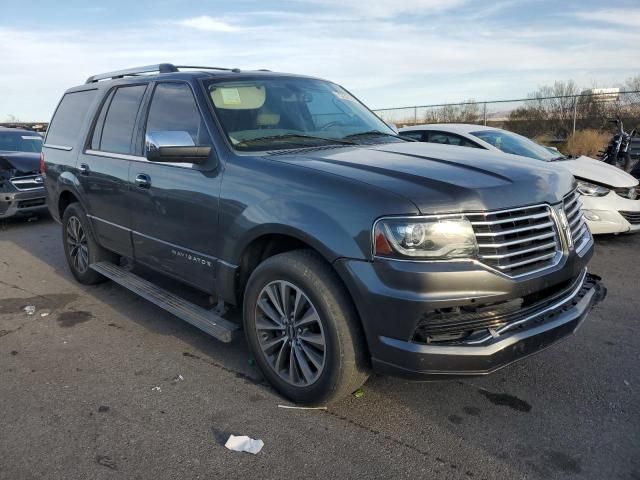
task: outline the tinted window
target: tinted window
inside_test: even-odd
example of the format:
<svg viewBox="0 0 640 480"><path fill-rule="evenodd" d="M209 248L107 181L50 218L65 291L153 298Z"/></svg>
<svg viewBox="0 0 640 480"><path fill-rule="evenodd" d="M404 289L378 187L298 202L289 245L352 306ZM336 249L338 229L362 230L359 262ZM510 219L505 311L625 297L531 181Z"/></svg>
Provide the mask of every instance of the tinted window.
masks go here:
<svg viewBox="0 0 640 480"><path fill-rule="evenodd" d="M451 145L481 148L476 144L460 136L452 133L446 132L432 131L428 133L428 143L435 143Z"/></svg>
<svg viewBox="0 0 640 480"><path fill-rule="evenodd" d="M211 145L210 139L190 88L186 83L160 83L155 89L150 108L147 123L146 133L163 132L186 132L191 136L194 145Z"/></svg>
<svg viewBox="0 0 640 480"><path fill-rule="evenodd" d="M46 139L47 143L56 145L73 147L76 143L87 116L88 111L95 97L96 90L91 90L69 93L64 95L55 113L48 131Z"/></svg>
<svg viewBox="0 0 640 480"><path fill-rule="evenodd" d="M0 130L0 151L13 151L39 153L42 148L42 138L38 133L22 131L4 131Z"/></svg>
<svg viewBox="0 0 640 480"><path fill-rule="evenodd" d="M143 95L147 85L136 85L138 86L122 87L118 88L113 96L106 115L99 145L99 150L116 153L127 154L131 153L131 144L136 119Z"/></svg>
<svg viewBox="0 0 640 480"><path fill-rule="evenodd" d="M110 105L112 99L115 92L115 90L112 90L107 97L103 104L99 115L95 125L94 130L92 137L90 148L94 150L100 150L100 143L104 126L105 117Z"/></svg>
<svg viewBox="0 0 640 480"><path fill-rule="evenodd" d="M417 131L413 130L415 131L408 131L400 132L400 136L411 138L416 140L421 141L423 136L423 132L421 131Z"/></svg>

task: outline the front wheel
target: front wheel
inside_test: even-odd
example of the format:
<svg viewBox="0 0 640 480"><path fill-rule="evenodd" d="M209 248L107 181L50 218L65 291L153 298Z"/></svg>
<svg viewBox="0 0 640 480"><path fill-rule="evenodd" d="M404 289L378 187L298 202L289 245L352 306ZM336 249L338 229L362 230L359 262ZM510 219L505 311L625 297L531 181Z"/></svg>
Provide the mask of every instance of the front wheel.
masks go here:
<svg viewBox="0 0 640 480"><path fill-rule="evenodd" d="M277 255L266 260L258 266L249 279L244 297L244 326L249 344L258 365L271 384L286 397L297 403L310 405L328 403L347 395L362 385L368 376L368 358L363 334L353 305L338 277L328 264L313 251L301 250Z"/></svg>

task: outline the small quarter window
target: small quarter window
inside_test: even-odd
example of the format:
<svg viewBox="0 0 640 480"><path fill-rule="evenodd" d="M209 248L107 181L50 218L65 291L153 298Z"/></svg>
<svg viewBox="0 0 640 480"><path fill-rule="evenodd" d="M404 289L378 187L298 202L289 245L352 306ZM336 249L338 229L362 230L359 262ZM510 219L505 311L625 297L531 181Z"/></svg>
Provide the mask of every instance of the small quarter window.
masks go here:
<svg viewBox="0 0 640 480"><path fill-rule="evenodd" d="M69 147L74 147L81 132L90 107L94 100L96 93L96 89L66 93L63 97L54 115L48 130L46 141L47 144Z"/></svg>

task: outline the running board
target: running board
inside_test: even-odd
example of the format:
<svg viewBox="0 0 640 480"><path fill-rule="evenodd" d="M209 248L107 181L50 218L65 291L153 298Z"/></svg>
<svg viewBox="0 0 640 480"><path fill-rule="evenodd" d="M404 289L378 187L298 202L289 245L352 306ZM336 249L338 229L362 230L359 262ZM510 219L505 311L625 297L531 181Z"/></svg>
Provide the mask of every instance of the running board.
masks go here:
<svg viewBox="0 0 640 480"><path fill-rule="evenodd" d="M90 268L147 300L223 342L228 343L232 341L235 333L239 328L237 324L231 322L210 311L203 308L161 288L121 267L109 262L98 262L90 265Z"/></svg>

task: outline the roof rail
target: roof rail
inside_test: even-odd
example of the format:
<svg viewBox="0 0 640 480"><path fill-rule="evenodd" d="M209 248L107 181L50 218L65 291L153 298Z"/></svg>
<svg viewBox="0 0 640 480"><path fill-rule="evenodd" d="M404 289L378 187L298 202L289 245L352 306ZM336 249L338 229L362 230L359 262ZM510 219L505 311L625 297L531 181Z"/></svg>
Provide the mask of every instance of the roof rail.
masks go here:
<svg viewBox="0 0 640 480"><path fill-rule="evenodd" d="M137 67L121 70L94 75L88 78L85 83L94 83L101 80L122 78L126 76L134 76L145 73L170 73L177 72L181 69L219 70L235 72L236 73L242 71L237 68L209 67L205 66L194 66L182 65L176 66L169 63L162 63L160 64Z"/></svg>
<svg viewBox="0 0 640 480"><path fill-rule="evenodd" d="M178 69L190 69L209 70L213 70L230 71L236 73L238 73L242 71L238 68L231 68L217 67L199 66L195 66L179 65L175 67Z"/></svg>
<svg viewBox="0 0 640 480"><path fill-rule="evenodd" d="M167 63L162 63L160 64L137 67L94 75L88 78L85 83L93 83L102 80L109 79L122 78L126 76L133 76L144 73L150 73L154 72L165 73L177 72L178 70L174 65Z"/></svg>

